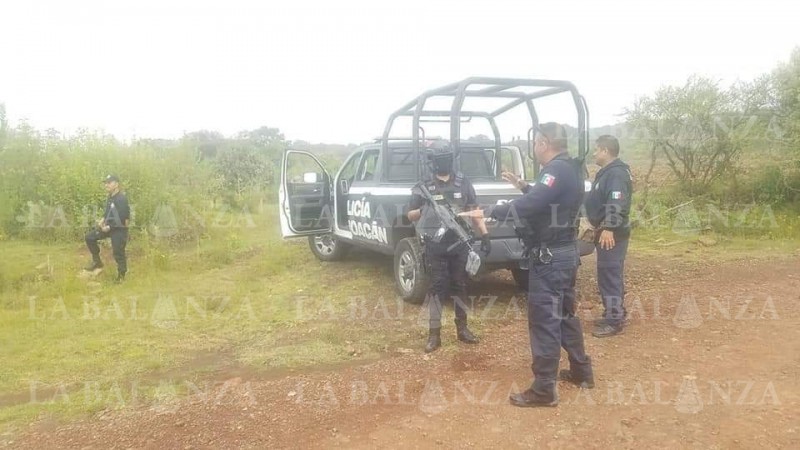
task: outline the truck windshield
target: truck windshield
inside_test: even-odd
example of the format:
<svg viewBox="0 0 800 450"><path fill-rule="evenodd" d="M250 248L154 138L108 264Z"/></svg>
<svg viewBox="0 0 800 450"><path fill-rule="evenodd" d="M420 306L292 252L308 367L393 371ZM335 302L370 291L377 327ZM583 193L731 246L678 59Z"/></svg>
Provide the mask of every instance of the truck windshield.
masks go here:
<svg viewBox="0 0 800 450"><path fill-rule="evenodd" d="M466 148L461 150L461 171L467 176L473 179L488 181L498 181L501 179L495 175L496 173L495 148ZM500 148L500 171L506 171L511 172L523 177L525 173L521 154L519 148L512 146L504 146Z"/></svg>
<svg viewBox="0 0 800 450"><path fill-rule="evenodd" d="M473 180L482 181L500 181L500 178L495 175L494 148L473 147L461 149L459 170L466 176ZM416 182L416 168L414 163L413 152L411 148L392 148L390 154L390 163L388 169L388 182ZM501 170L511 171L517 174L522 174L521 159L518 154L519 150L514 147L502 147L500 156ZM429 169L423 167L424 171Z"/></svg>
<svg viewBox="0 0 800 450"><path fill-rule="evenodd" d="M481 148L476 148L472 149L461 149L460 170L465 176L471 179L493 180L496 178L493 168L493 152L490 153Z"/></svg>

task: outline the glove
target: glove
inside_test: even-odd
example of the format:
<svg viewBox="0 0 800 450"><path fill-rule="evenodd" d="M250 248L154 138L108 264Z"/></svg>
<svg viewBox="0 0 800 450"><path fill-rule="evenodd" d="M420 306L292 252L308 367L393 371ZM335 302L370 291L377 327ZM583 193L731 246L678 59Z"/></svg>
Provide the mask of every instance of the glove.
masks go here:
<svg viewBox="0 0 800 450"><path fill-rule="evenodd" d="M488 255L490 253L491 249L491 242L488 234L482 236L481 241L480 251L484 253L484 255Z"/></svg>

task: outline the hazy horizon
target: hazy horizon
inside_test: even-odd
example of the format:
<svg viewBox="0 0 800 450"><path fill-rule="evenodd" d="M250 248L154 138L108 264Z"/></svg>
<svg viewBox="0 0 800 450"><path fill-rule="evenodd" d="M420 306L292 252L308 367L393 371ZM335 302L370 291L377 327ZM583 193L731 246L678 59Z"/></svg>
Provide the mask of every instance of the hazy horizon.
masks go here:
<svg viewBox="0 0 800 450"><path fill-rule="evenodd" d="M730 4L721 1L648 3L619 0L597 4L572 1L546 2L499 1L488 6L484 2L412 1L384 3L345 1L329 4L301 0L275 5L238 1L217 3L180 1L163 4L154 0L110 3L93 0L76 5L47 0L6 5L0 37L3 59L0 71L0 98L13 125L24 119L39 130L54 129L69 134L80 128L105 131L119 138L173 138L205 128L228 135L261 126L278 127L287 139L342 144L364 142L380 134L390 113L425 90L471 76L565 79L574 82L589 103L592 128L619 123L621 111L639 96L653 93L660 85L683 84L691 74L704 75L728 84L770 72L800 43L800 33L794 23L798 7L774 0L748 1ZM556 107L547 119L556 119L562 111Z"/></svg>

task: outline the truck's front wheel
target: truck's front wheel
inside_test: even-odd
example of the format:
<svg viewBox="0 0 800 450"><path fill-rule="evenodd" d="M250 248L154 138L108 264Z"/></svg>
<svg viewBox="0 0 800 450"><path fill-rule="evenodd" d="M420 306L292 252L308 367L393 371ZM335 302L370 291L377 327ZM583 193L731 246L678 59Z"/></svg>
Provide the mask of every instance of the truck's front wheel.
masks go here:
<svg viewBox="0 0 800 450"><path fill-rule="evenodd" d="M320 261L333 261L342 260L350 248L349 244L338 239L332 234L323 234L319 235L309 236L308 240L311 251Z"/></svg>
<svg viewBox="0 0 800 450"><path fill-rule="evenodd" d="M423 265L422 249L418 238L403 238L398 244L395 250L394 257L394 272L395 284L402 298L406 301L419 304L423 302L424 298L429 286L429 280Z"/></svg>

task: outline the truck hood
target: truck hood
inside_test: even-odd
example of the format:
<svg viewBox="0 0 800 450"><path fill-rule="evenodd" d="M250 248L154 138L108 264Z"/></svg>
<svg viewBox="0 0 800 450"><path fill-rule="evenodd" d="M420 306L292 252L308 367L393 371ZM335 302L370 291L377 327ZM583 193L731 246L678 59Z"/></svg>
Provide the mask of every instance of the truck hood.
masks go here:
<svg viewBox="0 0 800 450"><path fill-rule="evenodd" d="M478 198L479 207L483 208L499 204L505 203L521 196L522 192L511 184L506 182L484 182L473 184ZM495 221L488 221L487 225L491 238L496 239L517 237L511 222L504 226Z"/></svg>

